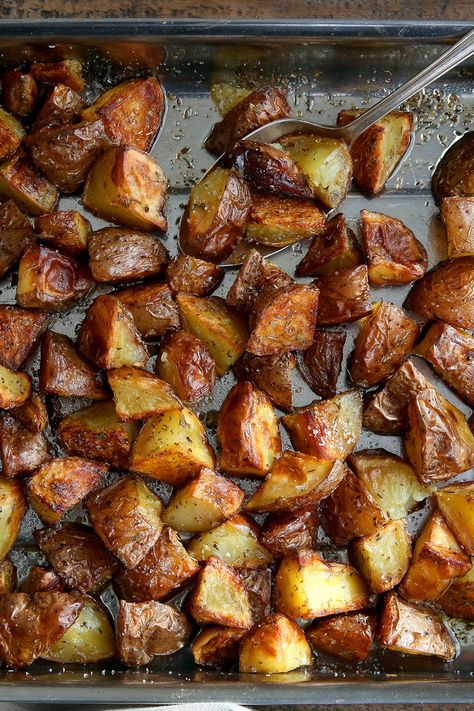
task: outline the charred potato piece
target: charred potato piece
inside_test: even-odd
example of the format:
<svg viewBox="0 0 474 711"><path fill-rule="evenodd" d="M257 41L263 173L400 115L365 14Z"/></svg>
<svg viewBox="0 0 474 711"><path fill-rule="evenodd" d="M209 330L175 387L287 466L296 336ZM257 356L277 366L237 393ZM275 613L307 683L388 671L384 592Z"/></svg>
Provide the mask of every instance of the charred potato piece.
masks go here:
<svg viewBox="0 0 474 711"><path fill-rule="evenodd" d="M214 291L224 278L225 272L222 268L212 263L184 254L179 254L170 261L167 267L166 274L166 280L174 296L180 292L192 294L196 296L208 296Z"/></svg>
<svg viewBox="0 0 474 711"><path fill-rule="evenodd" d="M300 667L310 665L312 661L312 656L310 647L303 631L294 621L279 613L274 613L265 618L245 636L241 643L239 659L239 672L244 673L258 673L265 674L284 673Z"/></svg>
<svg viewBox="0 0 474 711"><path fill-rule="evenodd" d="M370 283L377 286L404 285L419 279L423 276L427 268L427 257L426 250L413 233L401 220L379 213L362 210L361 215L362 235L364 250L368 263L368 273Z"/></svg>
<svg viewBox="0 0 474 711"><path fill-rule="evenodd" d="M23 228L0 229L0 277L5 276L18 262L27 248L36 241L36 237L30 226Z"/></svg>
<svg viewBox="0 0 474 711"><path fill-rule="evenodd" d="M318 317L318 326L331 326L354 321L366 316L372 312L372 304L370 298L367 265L361 265L356 267L340 269L333 273L318 277L313 283L319 290Z"/></svg>
<svg viewBox="0 0 474 711"><path fill-rule="evenodd" d="M238 660L240 642L246 630L230 627L209 626L203 629L194 640L191 645L191 651L196 665L219 669L234 665Z"/></svg>
<svg viewBox="0 0 474 711"><path fill-rule="evenodd" d="M162 211L166 198L167 180L161 168L153 157L137 149L126 146L120 146L108 150L96 161L88 175L84 188L82 199L84 206L99 217L140 230L153 230L158 229L163 231L167 230L167 221Z"/></svg>
<svg viewBox="0 0 474 711"><path fill-rule="evenodd" d="M316 533L319 522L314 510L308 509L302 509L287 513L278 513L268 516L262 528L260 540L271 552L275 557L286 556L296 551L303 549L313 548L316 541Z"/></svg>
<svg viewBox="0 0 474 711"><path fill-rule="evenodd" d="M39 239L48 243L54 248L64 251L73 256L79 257L86 251L91 230L91 226L88 220L77 211L73 210L58 210L49 214L36 217L35 222L35 229Z"/></svg>
<svg viewBox="0 0 474 711"><path fill-rule="evenodd" d="M136 423L132 421L122 422L118 419L113 402L104 401L77 411L63 418L59 424L57 431L58 438L61 445L69 454L86 457L91 457L114 465L119 468L127 466L137 429Z"/></svg>
<svg viewBox="0 0 474 711"><path fill-rule="evenodd" d="M56 188L41 174L37 170L31 158L23 149L19 148L10 158L0 164L0 195L13 200L25 212L32 215L39 215L51 212L55 207L59 197Z"/></svg>
<svg viewBox="0 0 474 711"><path fill-rule="evenodd" d="M55 63L34 63L29 70L34 79L40 82L50 84L56 84L59 82L78 92L82 92L85 86L85 83L82 74L82 65L80 61L76 59L65 59Z"/></svg>
<svg viewBox="0 0 474 711"><path fill-rule="evenodd" d="M8 69L2 72L1 79L2 86L1 97L2 104L6 110L18 116L25 117L30 115L33 111L36 105L39 93L37 83L30 73L24 72L20 69Z"/></svg>
<svg viewBox="0 0 474 711"><path fill-rule="evenodd" d="M470 621L474 621L474 564L472 564L470 570L463 576L454 580L448 590L442 597L438 599L437 603L444 613L450 616Z"/></svg>
<svg viewBox="0 0 474 711"><path fill-rule="evenodd" d="M453 258L474 255L474 197L446 197L441 200L440 207L440 214L446 230L448 258Z"/></svg>
<svg viewBox="0 0 474 711"><path fill-rule="evenodd" d="M442 514L448 525L466 552L470 555L474 555L474 482L460 482L443 487L438 490L435 495L439 507Z"/></svg>
<svg viewBox="0 0 474 711"><path fill-rule="evenodd" d="M192 410L183 407L167 411L160 415L149 418L141 429L135 442L131 457L130 468L135 471L176 486L183 484L186 480L197 474L203 466L213 468L215 464L215 454L208 441L204 427Z"/></svg>
<svg viewBox="0 0 474 711"><path fill-rule="evenodd" d="M21 592L25 592L31 594L40 592L57 591L63 591L65 586L55 571L51 568L37 565L33 565L30 569L20 588Z"/></svg>
<svg viewBox="0 0 474 711"><path fill-rule="evenodd" d="M294 282L289 275L277 266L265 260L257 250L251 249L245 257L234 282L228 292L226 299L227 304L246 315L250 314L259 295L264 291L277 290L290 285Z"/></svg>
<svg viewBox="0 0 474 711"><path fill-rule="evenodd" d="M180 402L169 385L164 381L144 370L127 366L107 371L108 382L113 394L116 410L120 421L137 420L142 420L152 415L159 415L180 406Z"/></svg>
<svg viewBox="0 0 474 711"><path fill-rule="evenodd" d="M72 508L98 487L107 468L94 462L75 457L53 458L41 466L27 482L26 489L30 503L44 524L52 524L59 520L61 516Z"/></svg>
<svg viewBox="0 0 474 711"><path fill-rule="evenodd" d="M303 378L314 392L324 399L332 398L336 395L338 378L341 370L346 333L342 331L330 331L316 330L311 346L306 350L298 355L298 368Z"/></svg>
<svg viewBox="0 0 474 711"><path fill-rule="evenodd" d="M293 399L292 388L292 372L295 365L295 356L290 353L281 353L265 356L257 356L247 353L234 365L234 375L238 381L250 381L254 387L266 394L275 406L285 411L291 408Z"/></svg>
<svg viewBox="0 0 474 711"><path fill-rule="evenodd" d="M0 204L0 228L3 230L18 229L31 228L31 223L28 217L23 213L12 199L8 199Z"/></svg>
<svg viewBox="0 0 474 711"><path fill-rule="evenodd" d="M328 222L325 229L322 233L315 236L306 254L297 266L295 272L297 276L313 276L330 274L340 269L352 268L362 264L363 260L362 252L353 231L347 226L344 215L339 213Z"/></svg>
<svg viewBox="0 0 474 711"><path fill-rule="evenodd" d="M352 612L318 620L305 630L307 639L313 648L318 652L350 662L364 662L369 655L373 646L376 627L376 620L374 614L369 612Z"/></svg>
<svg viewBox="0 0 474 711"><path fill-rule="evenodd" d="M163 274L169 259L168 252L162 243L150 234L124 228L105 227L92 233L88 244L89 256L89 264L94 280L99 283L106 283L135 281L151 277L157 277Z"/></svg>
<svg viewBox="0 0 474 711"><path fill-rule="evenodd" d="M6 556L16 541L27 506L20 482L8 479L3 476L0 479L0 560L4 560Z"/></svg>
<svg viewBox="0 0 474 711"><path fill-rule="evenodd" d="M411 539L407 529L405 519L398 519L382 524L371 533L352 541L350 548L350 556L353 563L363 577L372 593L381 593L393 588L401 581L409 566L411 554Z"/></svg>
<svg viewBox="0 0 474 711"><path fill-rule="evenodd" d="M377 641L380 646L389 650L408 654L436 656L448 661L453 659L456 655L456 645L448 630L440 618L434 612L423 606L419 606L404 601L393 592L386 595L381 615Z"/></svg>
<svg viewBox="0 0 474 711"><path fill-rule="evenodd" d="M117 623L117 642L119 658L125 665L134 667L142 666L151 662L155 656L172 654L182 648L188 641L191 631L191 626L184 614L178 611L174 607L155 601L136 603L120 601Z"/></svg>
<svg viewBox="0 0 474 711"><path fill-rule="evenodd" d="M28 400L31 394L31 379L29 375L23 372L13 371L0 365L0 408L8 410L14 408L24 405Z"/></svg>
<svg viewBox="0 0 474 711"><path fill-rule="evenodd" d="M12 415L31 432L36 433L40 433L44 431L48 423L48 416L45 404L41 398L37 393L33 392L24 405L11 409L10 414Z"/></svg>
<svg viewBox="0 0 474 711"><path fill-rule="evenodd" d="M275 604L277 611L294 618L308 619L361 609L367 606L368 592L364 582L355 569L350 566L326 561L316 552L309 550L301 550L283 558L278 569L275 580Z"/></svg>
<svg viewBox="0 0 474 711"><path fill-rule="evenodd" d="M178 307L174 300L169 285L161 283L152 283L126 288L113 294L131 313L137 330L144 339L155 339L164 335L166 331L180 328L180 320Z"/></svg>
<svg viewBox="0 0 474 711"><path fill-rule="evenodd" d="M437 165L431 180L431 189L438 204L445 197L468 197L474 195L474 130L466 133L459 139L455 141L443 155Z"/></svg>
<svg viewBox="0 0 474 711"><path fill-rule="evenodd" d="M92 495L87 500L86 507L91 523L107 548L128 568L133 568L140 563L159 538L162 528L161 514L163 507L161 499L150 490L142 480L136 477L126 476Z"/></svg>
<svg viewBox="0 0 474 711"><path fill-rule="evenodd" d="M2 595L11 593L15 591L17 584L17 570L14 564L10 560L6 559L0 562L0 596Z"/></svg>
<svg viewBox="0 0 474 711"><path fill-rule="evenodd" d="M251 195L251 208L246 229L246 236L248 240L272 247L282 247L323 233L326 227L326 218L324 213L313 201L262 193L254 189Z"/></svg>
<svg viewBox="0 0 474 711"><path fill-rule="evenodd" d="M16 370L22 367L35 348L46 328L48 321L48 316L42 312L24 309L14 306L0 305L0 363L5 367Z"/></svg>
<svg viewBox="0 0 474 711"><path fill-rule="evenodd" d="M117 569L118 565L115 559L103 545L100 539L91 528L80 523L66 522L33 531L34 538L41 551L46 557L51 565L68 587L76 589L83 593L95 594L100 592L112 578Z"/></svg>
<svg viewBox="0 0 474 711"><path fill-rule="evenodd" d="M31 130L33 134L43 128L53 128L73 123L78 119L80 113L85 104L79 94L69 87L61 83L57 83L53 88L44 101L32 125Z"/></svg>
<svg viewBox="0 0 474 711"><path fill-rule="evenodd" d="M32 472L48 458L49 452L48 444L42 433L33 433L16 420L3 414L0 419L0 454L3 468L2 472L3 476L10 478L24 475Z"/></svg>
<svg viewBox="0 0 474 711"><path fill-rule="evenodd" d="M215 373L216 367L215 361L206 346L197 338L190 333L183 331L174 331L163 340L156 360L155 369L157 374L172 386L178 396L186 402L195 402L211 392L215 384L216 377Z"/></svg>
<svg viewBox="0 0 474 711"><path fill-rule="evenodd" d="M21 123L14 117L2 108L0 108L0 159L5 159L13 153L19 148L21 142L25 135L25 131Z"/></svg>
<svg viewBox="0 0 474 711"><path fill-rule="evenodd" d="M252 618L254 623L258 622L261 618L269 614L271 610L272 578L272 571L269 569L248 570L244 569L239 569L239 574L247 590L252 613Z"/></svg>
<svg viewBox="0 0 474 711"><path fill-rule="evenodd" d="M403 309L393 304L384 301L374 304L372 314L361 321L359 333L353 350L351 354L349 368L352 380L357 385L365 388L373 386L394 374L402 362L410 353L417 339L419 332L417 324L409 317Z"/></svg>

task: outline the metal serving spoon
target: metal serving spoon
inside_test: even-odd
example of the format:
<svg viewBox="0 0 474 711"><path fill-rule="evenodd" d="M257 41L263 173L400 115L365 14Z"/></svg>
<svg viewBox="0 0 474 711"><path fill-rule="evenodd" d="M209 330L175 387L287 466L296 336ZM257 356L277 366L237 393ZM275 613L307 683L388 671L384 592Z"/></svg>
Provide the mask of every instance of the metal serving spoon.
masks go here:
<svg viewBox="0 0 474 711"><path fill-rule="evenodd" d="M272 143L278 141L282 136L292 133L306 133L343 139L350 147L357 137L376 122L398 107L403 102L462 62L474 53L474 28L428 66L388 95L366 110L350 123L342 127L337 127L317 124L308 120L287 118L276 120L247 134L242 140L251 139L266 143ZM240 266L243 258L250 248L256 249L264 256L272 256L287 249L290 245L276 249L256 243L250 244L244 241L239 245L234 253L221 266ZM224 156L220 156L210 167L202 177L201 180L220 163Z"/></svg>

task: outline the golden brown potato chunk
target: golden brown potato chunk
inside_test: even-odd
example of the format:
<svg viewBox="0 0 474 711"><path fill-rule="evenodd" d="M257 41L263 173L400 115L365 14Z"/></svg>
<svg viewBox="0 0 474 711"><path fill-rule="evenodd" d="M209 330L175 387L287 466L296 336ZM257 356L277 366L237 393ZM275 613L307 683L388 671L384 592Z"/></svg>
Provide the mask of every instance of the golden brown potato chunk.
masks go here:
<svg viewBox="0 0 474 711"><path fill-rule="evenodd" d="M251 249L245 257L234 282L227 293L226 301L229 306L246 315L250 315L258 296L264 291L278 290L294 283L292 278L280 268L264 259L257 250Z"/></svg>
<svg viewBox="0 0 474 711"><path fill-rule="evenodd" d="M22 125L18 120L8 113L4 109L0 108L0 139L1 143L0 152L0 159L3 159L9 156L18 149L22 140L25 135L25 131Z"/></svg>
<svg viewBox="0 0 474 711"><path fill-rule="evenodd" d="M265 674L284 673L311 664L312 660L311 650L303 631L294 621L279 613L274 613L260 621L244 638L241 643L239 659L239 672L244 673L258 673Z"/></svg>
<svg viewBox="0 0 474 711"><path fill-rule="evenodd" d="M93 281L87 267L81 264L73 258L39 245L31 245L24 253L19 264L18 279L16 298L19 305L29 308L38 308L48 311L58 311L69 307L75 302L88 294L93 289Z"/></svg>
<svg viewBox="0 0 474 711"><path fill-rule="evenodd" d="M282 247L323 233L326 227L326 218L324 212L313 201L262 193L254 189L251 194L251 207L246 228L246 236L248 240L273 247Z"/></svg>
<svg viewBox="0 0 474 711"><path fill-rule="evenodd" d="M455 579L444 595L438 599L437 603L446 614L452 617L460 618L465 620L474 621L474 564L471 564L470 570L462 577Z"/></svg>
<svg viewBox="0 0 474 711"><path fill-rule="evenodd" d="M15 266L22 256L26 249L36 241L36 237L30 226L29 227L0 229L0 277L4 276Z"/></svg>
<svg viewBox="0 0 474 711"><path fill-rule="evenodd" d="M200 666L209 667L219 669L231 666L238 661L240 642L246 630L230 627L209 626L203 629L194 640L191 645L191 649L195 663Z"/></svg>
<svg viewBox="0 0 474 711"><path fill-rule="evenodd" d="M49 214L36 217L35 222L35 229L39 239L46 242L52 246L73 256L79 257L86 251L91 230L91 226L88 220L77 211L73 210L58 210Z"/></svg>
<svg viewBox="0 0 474 711"><path fill-rule="evenodd" d="M2 462L2 474L6 477L15 477L30 473L43 463L49 457L49 449L48 444L42 433L33 433L16 420L3 414L0 419L0 454Z"/></svg>
<svg viewBox="0 0 474 711"><path fill-rule="evenodd" d="M354 321L366 316L372 312L372 304L370 298L367 265L362 265L352 268L343 268L331 274L323 275L315 279L312 284L319 289L318 318L318 326L329 326Z"/></svg>
<svg viewBox="0 0 474 711"><path fill-rule="evenodd" d="M351 268L358 266L363 262L363 255L354 233L347 225L343 214L339 213L328 222L326 228L322 233L315 236L306 254L297 266L295 272L297 276L313 276L330 274L340 269Z"/></svg>
<svg viewBox="0 0 474 711"><path fill-rule="evenodd" d="M135 420L142 420L152 415L159 415L180 406L180 401L170 386L163 380L144 370L125 366L107 371L108 382L113 394L116 410L120 421Z"/></svg>
<svg viewBox="0 0 474 711"><path fill-rule="evenodd" d="M80 92L84 89L85 83L82 74L82 63L77 59L65 59L55 63L33 63L30 69L31 75L39 82L50 84L55 84L59 82L71 88L76 91Z"/></svg>
<svg viewBox="0 0 474 711"><path fill-rule="evenodd" d="M448 525L466 552L470 555L474 555L474 482L459 482L444 487L438 490L435 495L440 510Z"/></svg>
<svg viewBox="0 0 474 711"><path fill-rule="evenodd" d="M239 574L249 595L249 600L252 612L253 623L255 623L265 616L270 614L271 608L272 582L272 571L269 569L250 570L246 569L239 569Z"/></svg>
<svg viewBox="0 0 474 711"><path fill-rule="evenodd" d="M52 524L59 520L61 516L81 501L99 485L103 476L107 471L107 467L88 460L75 457L54 458L41 466L27 482L26 489L30 503L43 522L47 524Z"/></svg>
<svg viewBox="0 0 474 711"><path fill-rule="evenodd" d="M431 183L431 188L436 201L438 202L447 197L461 197L474 195L474 131L469 131L453 143L440 159L432 176Z"/></svg>
<svg viewBox="0 0 474 711"><path fill-rule="evenodd" d="M268 548L275 557L287 556L294 552L302 549L313 548L316 541L316 533L319 522L314 509L299 509L292 512L276 513L267 517L263 526L260 538L261 542Z"/></svg>
<svg viewBox="0 0 474 711"><path fill-rule="evenodd" d="M57 431L58 438L61 445L69 454L97 459L119 467L126 467L130 456L137 429L136 423L132 421L122 423L118 418L113 402L104 401L77 411L63 418L59 424Z"/></svg>
<svg viewBox="0 0 474 711"><path fill-rule="evenodd" d="M42 175L38 172L31 158L23 149L19 148L11 157L0 165L0 195L15 201L19 207L29 214L34 215L44 214L52 211L58 202L58 193L55 187Z"/></svg>
<svg viewBox="0 0 474 711"><path fill-rule="evenodd" d="M16 370L22 367L35 348L46 328L48 320L48 315L38 311L24 309L14 306L0 305L0 363L5 367Z"/></svg>
<svg viewBox="0 0 474 711"><path fill-rule="evenodd" d="M270 399L275 406L285 411L291 408L293 399L292 386L292 372L295 366L295 356L291 353L281 353L265 356L257 356L247 353L234 365L234 375L238 381L249 381L256 388L264 392Z"/></svg>
<svg viewBox="0 0 474 711"><path fill-rule="evenodd" d="M28 400L31 394L31 378L27 373L13 371L0 365L0 408L7 409L15 408L25 404Z"/></svg>
<svg viewBox="0 0 474 711"><path fill-rule="evenodd" d="M6 110L18 116L26 117L32 113L36 105L39 93L37 84L32 75L19 69L8 69L2 72L1 79L2 86L1 97L1 101Z"/></svg>
<svg viewBox="0 0 474 711"><path fill-rule="evenodd" d="M243 237L251 203L250 191L243 179L234 170L218 167L207 174L192 188L187 206L182 219L180 229L180 243L186 254L217 263L229 257Z"/></svg>
<svg viewBox="0 0 474 711"><path fill-rule="evenodd" d="M211 392L215 384L216 377L215 373L216 367L215 361L204 343L190 333L183 331L174 331L167 335L162 341L157 357L155 367L156 373L164 380L170 384L180 398L187 402L195 402Z"/></svg>
<svg viewBox="0 0 474 711"><path fill-rule="evenodd" d="M0 596L6 594L14 592L17 586L17 570L14 564L9 560L7 559L0 562Z"/></svg>
<svg viewBox="0 0 474 711"><path fill-rule="evenodd" d="M311 619L364 608L368 601L368 591L362 579L354 568L348 565L325 561L318 553L310 550L301 550L283 558L278 569L275 580L275 605L277 610L293 618Z"/></svg>
<svg viewBox="0 0 474 711"><path fill-rule="evenodd" d="M129 287L113 294L132 314L135 325L143 339L155 339L164 335L166 331L180 328L180 320L178 307L174 300L169 285L161 283L152 283Z"/></svg>
<svg viewBox="0 0 474 711"><path fill-rule="evenodd" d="M92 233L88 244L89 254L89 264L94 280L99 283L136 281L151 277L157 277L163 274L169 259L168 252L161 242L150 234L124 228L105 227Z"/></svg>
<svg viewBox="0 0 474 711"><path fill-rule="evenodd" d="M320 401L281 418L281 422L288 431L294 448L298 451L326 460L345 459L354 448L360 436L362 428L362 398L360 392L356 390L351 390L342 393L329 400Z"/></svg>
<svg viewBox="0 0 474 711"><path fill-rule="evenodd" d="M298 355L298 368L303 378L314 392L324 399L335 397L337 389L337 381L341 370L346 333L342 331L334 331L316 330L311 346L306 350Z"/></svg>
<svg viewBox="0 0 474 711"><path fill-rule="evenodd" d="M353 350L350 357L349 369L353 382L360 387L371 387L393 375L402 362L410 353L417 339L419 331L417 324L409 317L403 309L393 304L384 301L374 304L372 314L361 321L359 333Z"/></svg>
<svg viewBox="0 0 474 711"><path fill-rule="evenodd" d="M174 607L155 601L136 603L120 601L117 623L117 641L119 658L125 665L134 667L142 666L151 662L155 656L172 654L185 646L190 636L191 626L184 614L178 611Z"/></svg>
<svg viewBox="0 0 474 711"><path fill-rule="evenodd" d="M214 291L224 278L225 272L222 268L210 262L187 255L183 254L179 254L170 261L167 267L166 275L166 279L174 296L180 292L192 294L196 296L208 296Z"/></svg>
<svg viewBox="0 0 474 711"><path fill-rule="evenodd" d="M33 565L30 569L26 578L24 579L20 588L21 592L25 592L31 594L40 592L57 591L64 591L64 584L53 569L45 566Z"/></svg>
<svg viewBox="0 0 474 711"><path fill-rule="evenodd" d="M161 514L163 507L161 499L150 490L139 477L127 476L90 496L87 501L86 506L91 523L107 548L128 568L133 568L140 563L159 538L162 528Z"/></svg>
<svg viewBox="0 0 474 711"><path fill-rule="evenodd" d="M440 207L440 214L446 230L448 258L453 258L474 255L474 197L446 197L441 200Z"/></svg>
<svg viewBox="0 0 474 711"><path fill-rule="evenodd" d="M12 199L7 199L0 204L0 229L5 230L24 228L31 228L31 223L29 218L23 213Z"/></svg>
<svg viewBox="0 0 474 711"><path fill-rule="evenodd" d="M397 519L380 525L372 533L353 540L350 547L350 555L352 561L366 582L372 593L381 593L393 588L401 581L409 566L411 554L411 539L408 533L405 519Z"/></svg>
<svg viewBox="0 0 474 711"><path fill-rule="evenodd" d="M219 413L217 428L217 437L221 449L220 468L227 473L236 476L251 476L262 477L269 471L275 459L281 451L281 442L278 426L278 422L269 398L261 391L257 390L248 382L241 382L234 385L226 396Z"/></svg>
<svg viewBox="0 0 474 711"><path fill-rule="evenodd" d="M48 423L48 415L45 404L41 398L35 391L31 395L24 405L11 409L10 414L12 415L31 432L36 433L40 433L44 431Z"/></svg>
<svg viewBox="0 0 474 711"><path fill-rule="evenodd" d="M100 539L91 528L80 523L67 522L55 524L46 528L38 529L33 532L34 539L42 552L67 586L78 590L82 593L88 593L93 595L101 591L113 576L117 569L118 565L116 560L103 545Z"/></svg>
<svg viewBox="0 0 474 711"><path fill-rule="evenodd" d="M373 645L376 628L376 619L374 613L368 612L353 612L320 619L305 629L307 639L313 648L318 652L350 662L362 662L366 660L370 653Z"/></svg>
<svg viewBox="0 0 474 711"><path fill-rule="evenodd" d="M85 104L79 94L69 87L61 83L57 83L52 89L45 99L32 125L31 130L34 133L45 127L56 127L76 122L82 109Z"/></svg>
<svg viewBox="0 0 474 711"><path fill-rule="evenodd" d="M82 199L84 206L99 217L140 230L153 230L158 229L163 231L167 230L167 221L162 212L166 198L167 188L167 180L161 168L152 156L132 147L120 146L108 150L96 161L88 175L84 188Z"/></svg>
<svg viewBox="0 0 474 711"><path fill-rule="evenodd" d="M0 477L0 560L4 560L6 556L16 541L27 506L26 500L20 482L5 478L5 472L3 472L4 476Z"/></svg>
<svg viewBox="0 0 474 711"><path fill-rule="evenodd" d="M456 655L456 645L448 630L440 618L428 608L404 601L392 592L387 594L382 611L378 635L378 644L382 647L394 651L408 654L436 656L448 661L453 659Z"/></svg>
<svg viewBox="0 0 474 711"><path fill-rule="evenodd" d="M379 213L362 210L361 215L362 236L364 249L368 263L368 273L370 283L377 286L384 286L407 284L421 278L427 270L427 257L426 250L413 233L401 220Z"/></svg>

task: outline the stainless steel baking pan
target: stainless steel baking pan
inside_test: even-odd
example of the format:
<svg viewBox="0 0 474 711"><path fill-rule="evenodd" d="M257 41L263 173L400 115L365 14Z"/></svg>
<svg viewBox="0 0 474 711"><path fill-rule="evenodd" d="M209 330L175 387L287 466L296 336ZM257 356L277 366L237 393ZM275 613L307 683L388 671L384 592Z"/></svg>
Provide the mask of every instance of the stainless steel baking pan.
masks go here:
<svg viewBox="0 0 474 711"><path fill-rule="evenodd" d="M341 108L370 103L429 63L450 42L470 28L466 23L367 23L295 20L277 22L128 20L109 21L36 21L0 22L0 65L77 54L85 61L91 100L103 89L127 77L156 71L162 78L168 92L168 107L165 124L153 151L170 180L168 248L175 252L177 224L190 185L201 175L212 159L201 146L217 114L208 95L213 72L240 73L251 80L288 84L296 114L331 124ZM452 622L461 644L460 656L449 665L427 658L410 658L381 653L358 671L317 658L312 668L272 677L203 671L194 666L188 650L160 660L150 668L131 671L114 664L92 667L66 667L39 662L25 672L0 671L0 700L51 703L175 703L187 701L233 701L245 704L336 703L466 703L474 699L474 625ZM382 194L371 200L369 207L403 219L427 247L431 266L446 254L428 182L434 165L448 143L472 126L474 115L474 64L464 65L408 102L417 120L416 137L410 154ZM30 510L12 556L22 572L37 555L31 543L31 530L40 524ZM200 410L212 436L214 415L228 389L232 376L226 376ZM53 329L74 335L87 303L71 312L53 317ZM354 190L341 208L356 230L359 210L370 203ZM400 440L365 433L359 447L382 446L398 454ZM302 250L301 244L279 255L275 261L292 272ZM15 275L0 284L0 300L5 303L15 302ZM386 298L402 304L407 290L400 288L374 291L374 299ZM295 383L299 404L308 404L314 397L302 382ZM321 545L334 558L342 553L329 547L322 536ZM78 199L62 199L61 208L73 207ZM450 392L447 396L467 414L466 407ZM227 289L234 275L229 273L219 293ZM30 371L36 378L38 362L32 361ZM412 516L415 529L423 514ZM165 485L154 487L166 496ZM344 388L346 376L343 372L339 386ZM113 604L111 593L106 593L105 601ZM93 218L95 228L104 224ZM432 372L424 371L434 381Z"/></svg>

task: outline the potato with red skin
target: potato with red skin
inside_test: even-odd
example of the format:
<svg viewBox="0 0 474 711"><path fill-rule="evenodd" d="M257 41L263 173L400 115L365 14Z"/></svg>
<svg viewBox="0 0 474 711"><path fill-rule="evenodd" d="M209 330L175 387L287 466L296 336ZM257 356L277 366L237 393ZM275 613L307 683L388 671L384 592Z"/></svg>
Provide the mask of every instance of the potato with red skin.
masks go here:
<svg viewBox="0 0 474 711"><path fill-rule="evenodd" d="M303 631L295 622L284 615L274 612L263 619L245 635L241 643L239 659L239 673L251 673L272 674L289 672L294 669L311 664L312 660L311 650Z"/></svg>
<svg viewBox="0 0 474 711"><path fill-rule="evenodd" d="M39 311L23 309L16 306L0 305L0 364L15 371L22 367L35 349L46 328L48 321L48 315Z"/></svg>
<svg viewBox="0 0 474 711"><path fill-rule="evenodd" d="M2 463L2 473L4 477L16 477L31 473L39 466L49 458L49 448L48 443L42 433L34 433L30 431L19 422L5 414L0 417L0 455Z"/></svg>
<svg viewBox="0 0 474 711"><path fill-rule="evenodd" d="M326 654L350 662L364 662L372 651L376 629L376 618L374 612L353 612L333 616L318 620L305 629L307 639L316 652Z"/></svg>
<svg viewBox="0 0 474 711"><path fill-rule="evenodd" d="M88 220L76 210L58 210L49 214L36 217L35 222L35 230L40 240L45 242L51 246L76 257L81 256L86 251L91 230L91 226Z"/></svg>
<svg viewBox="0 0 474 711"><path fill-rule="evenodd" d="M30 68L30 72L35 79L39 82L53 84L61 83L68 86L74 90L80 92L84 89L85 83L82 74L82 64L80 60L76 59L65 59L54 63L33 63Z"/></svg>
<svg viewBox="0 0 474 711"><path fill-rule="evenodd" d="M27 576L23 581L19 591L31 594L41 592L56 591L60 592L64 590L64 584L53 569L45 566L33 565L30 569Z"/></svg>
<svg viewBox="0 0 474 711"><path fill-rule="evenodd" d="M45 99L31 127L31 132L34 133L43 128L53 128L73 123L78 119L81 111L85 104L79 94L69 87L61 83L57 83L52 89Z"/></svg>
<svg viewBox="0 0 474 711"><path fill-rule="evenodd" d="M326 227L326 217L323 211L314 201L262 192L255 189L251 191L251 208L246 229L246 237L248 241L274 247L282 247L323 233Z"/></svg>
<svg viewBox="0 0 474 711"><path fill-rule="evenodd" d="M204 344L197 338L191 334L184 331L172 331L162 340L156 361L155 368L157 375L171 385L179 398L186 402L196 402L211 392L215 384L216 376L216 365L214 359Z"/></svg>
<svg viewBox="0 0 474 711"><path fill-rule="evenodd" d="M17 151L0 165L0 196L13 200L25 212L32 215L39 215L51 212L55 207L58 201L59 195L54 185L37 168L31 157L21 146ZM26 136L24 140L26 141L30 138Z"/></svg>
<svg viewBox="0 0 474 711"><path fill-rule="evenodd" d="M294 283L293 279L279 267L265 260L257 250L251 249L244 259L241 267L234 281L227 294L226 299L227 304L243 314L250 315L258 296L264 291L276 290L290 285Z"/></svg>
<svg viewBox="0 0 474 711"><path fill-rule="evenodd" d="M214 291L224 278L225 272L222 268L210 262L198 258L183 254L179 254L171 260L167 266L166 275L166 280L170 288L173 295L181 292L188 293L198 296L208 296Z"/></svg>
<svg viewBox="0 0 474 711"><path fill-rule="evenodd" d="M246 631L244 630L232 627L222 627L217 626L206 626L197 636L193 641L191 645L191 651L196 665L219 669L234 665L238 661L240 642Z"/></svg>
<svg viewBox="0 0 474 711"><path fill-rule="evenodd" d="M125 228L106 227L93 232L90 237L88 245L89 255L89 267L95 281L99 283L108 283L134 281L151 277L157 277L164 274L169 258L168 252L164 245L156 238L149 234Z"/></svg>
<svg viewBox="0 0 474 711"><path fill-rule="evenodd" d="M39 388L42 393L58 395L62 397L83 397L94 400L103 400L108 398L108 393L104 385L103 379L98 370L78 354L71 339L67 336L48 330L45 335L42 344L39 383Z"/></svg>
<svg viewBox="0 0 474 711"><path fill-rule="evenodd" d="M10 410L10 414L12 415L31 432L35 433L39 433L44 431L48 423L48 414L43 400L36 392L32 392L31 396L22 406L16 407Z"/></svg>
<svg viewBox="0 0 474 711"><path fill-rule="evenodd" d="M161 337L169 330L175 330L180 328L180 320L178 307L173 298L172 292L168 284L160 283L152 283L130 287L116 292L113 295L123 304L132 315L136 327L143 339L155 339Z"/></svg>
<svg viewBox="0 0 474 711"><path fill-rule="evenodd" d="M249 381L256 388L264 392L270 399L275 406L285 411L289 410L292 406L293 395L292 390L292 372L295 366L295 356L291 353L281 353L265 356L256 356L246 352L234 366L233 371L237 381Z"/></svg>
<svg viewBox="0 0 474 711"><path fill-rule="evenodd" d="M462 197L474 195L474 131L468 131L455 141L441 157L432 176L431 183L431 189L438 204L445 197Z"/></svg>
<svg viewBox="0 0 474 711"><path fill-rule="evenodd" d="M353 268L363 263L363 255L354 233L347 225L343 214L339 213L328 222L325 229L322 233L315 236L306 254L296 267L295 274L300 277L330 274L340 269Z"/></svg>
<svg viewBox="0 0 474 711"><path fill-rule="evenodd" d="M448 257L453 258L474 255L474 197L446 197L441 200L440 207L440 215L446 230L447 247Z"/></svg>
<svg viewBox="0 0 474 711"><path fill-rule="evenodd" d="M275 557L285 556L295 551L314 547L316 540L316 534L319 523L315 510L307 508L289 512L269 514L263 525L260 538L261 542L268 548Z"/></svg>
<svg viewBox="0 0 474 711"><path fill-rule="evenodd" d="M298 354L297 360L298 368L303 378L314 392L324 399L335 397L337 390L337 381L341 370L346 333L342 331L337 331L316 330L311 347Z"/></svg>
<svg viewBox="0 0 474 711"><path fill-rule="evenodd" d="M27 509L27 503L23 492L23 488L20 482L1 476L0 481L0 560L4 560L6 556L15 543L19 533L24 515Z"/></svg>
<svg viewBox="0 0 474 711"><path fill-rule="evenodd" d="M368 279L368 272L366 264L361 266L340 269L333 273L317 277L312 283L319 291L318 316L318 326L330 326L354 321L366 316L372 312Z"/></svg>
<svg viewBox="0 0 474 711"><path fill-rule="evenodd" d="M30 115L33 111L36 105L39 93L37 84L34 78L30 73L24 72L20 69L7 69L2 72L1 79L2 86L1 97L1 101L6 110L18 116L25 117Z"/></svg>

